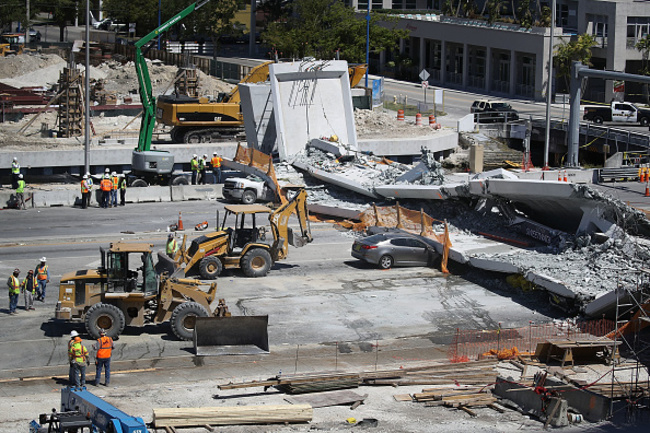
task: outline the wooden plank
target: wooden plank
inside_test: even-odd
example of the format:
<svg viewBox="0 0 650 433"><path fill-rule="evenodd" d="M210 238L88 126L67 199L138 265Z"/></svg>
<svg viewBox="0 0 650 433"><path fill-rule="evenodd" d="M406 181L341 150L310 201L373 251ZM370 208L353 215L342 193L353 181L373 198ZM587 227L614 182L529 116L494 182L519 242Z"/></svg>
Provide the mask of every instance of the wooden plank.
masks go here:
<svg viewBox="0 0 650 433"><path fill-rule="evenodd" d="M413 399L411 395L409 394L395 394L393 396L396 401L413 401Z"/></svg>
<svg viewBox="0 0 650 433"><path fill-rule="evenodd" d="M467 407L462 406L458 408L464 411L470 415L471 417L475 417L478 415Z"/></svg>
<svg viewBox="0 0 650 433"><path fill-rule="evenodd" d="M341 390L337 391L330 391L312 394L303 395L299 396L285 397L284 400L292 404L309 404L313 408L317 408L352 404L359 401L362 402L367 398L367 394L361 395L349 390Z"/></svg>
<svg viewBox="0 0 650 433"><path fill-rule="evenodd" d="M313 408L307 404L290 405L265 405L189 408L154 408L153 413L153 427L198 427L206 425L235 425L258 424L291 423L299 423L310 422L313 417Z"/></svg>
<svg viewBox="0 0 650 433"><path fill-rule="evenodd" d="M498 404L499 403L494 402L487 405L487 407L492 409L500 413L504 413L506 409Z"/></svg>

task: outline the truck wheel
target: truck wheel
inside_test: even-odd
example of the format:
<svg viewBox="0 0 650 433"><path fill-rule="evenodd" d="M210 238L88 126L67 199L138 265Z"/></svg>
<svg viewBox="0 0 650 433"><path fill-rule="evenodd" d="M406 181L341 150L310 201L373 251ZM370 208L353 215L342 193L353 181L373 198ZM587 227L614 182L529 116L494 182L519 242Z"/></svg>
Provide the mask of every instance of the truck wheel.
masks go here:
<svg viewBox="0 0 650 433"><path fill-rule="evenodd" d="M195 302L186 302L177 306L173 311L171 317L171 324L173 332L179 339L188 341L193 339L193 333L196 321L196 317L208 317L209 315L208 311L201 305Z"/></svg>
<svg viewBox="0 0 650 433"><path fill-rule="evenodd" d="M642 117L640 120L640 125L646 127L650 124L650 119L647 117Z"/></svg>
<svg viewBox="0 0 650 433"><path fill-rule="evenodd" d="M177 185L175 186L182 185L189 185L189 182L187 178L183 176L178 176L172 180L172 185Z"/></svg>
<svg viewBox="0 0 650 433"><path fill-rule="evenodd" d="M602 124L604 120L602 116L596 116L593 118L593 122L596 124Z"/></svg>
<svg viewBox="0 0 650 433"><path fill-rule="evenodd" d="M245 190L242 196L241 201L243 204L254 204L257 198L257 195L255 191L251 190Z"/></svg>
<svg viewBox="0 0 650 433"><path fill-rule="evenodd" d="M136 188L143 187L148 187L148 183L143 179L136 179L131 183L131 187L138 187Z"/></svg>
<svg viewBox="0 0 650 433"><path fill-rule="evenodd" d="M85 316L85 327L90 336L94 339L98 339L100 335L99 333L100 329L104 329L107 336L114 338L118 337L123 332L125 325L125 318L123 312L117 307L111 304L99 303L90 307Z"/></svg>
<svg viewBox="0 0 650 433"><path fill-rule="evenodd" d="M221 260L217 257L213 256L203 257L199 263L199 271L202 278L211 280L217 278L223 270L223 266Z"/></svg>
<svg viewBox="0 0 650 433"><path fill-rule="evenodd" d="M253 278L266 276L270 270L272 265L272 258L267 250L259 248L254 248L246 253L241 260L241 267L245 275L245 276Z"/></svg>

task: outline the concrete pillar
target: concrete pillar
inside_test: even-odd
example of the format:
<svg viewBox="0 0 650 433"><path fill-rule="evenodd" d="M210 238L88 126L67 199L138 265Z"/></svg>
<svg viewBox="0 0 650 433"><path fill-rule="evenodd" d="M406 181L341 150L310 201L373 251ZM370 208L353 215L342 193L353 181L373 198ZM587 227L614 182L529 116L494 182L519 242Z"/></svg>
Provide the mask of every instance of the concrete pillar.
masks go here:
<svg viewBox="0 0 650 433"><path fill-rule="evenodd" d="M467 88L468 75L469 69L469 64L468 58L469 60L469 55L468 51L469 47L467 43L463 44L463 58L462 79L462 86L463 88Z"/></svg>
<svg viewBox="0 0 650 433"><path fill-rule="evenodd" d="M487 46L486 49L485 79L485 89L486 93L489 93L491 89L492 71L492 52L491 47Z"/></svg>
<svg viewBox="0 0 650 433"><path fill-rule="evenodd" d="M447 53L446 41L442 40L440 41L441 45L441 64L440 77L440 81L443 85L446 81L446 75L447 59L446 61Z"/></svg>
<svg viewBox="0 0 650 433"><path fill-rule="evenodd" d="M509 95L514 97L516 88L516 80L517 62L516 53L514 50L510 50L509 78Z"/></svg>
<svg viewBox="0 0 650 433"><path fill-rule="evenodd" d="M469 165L471 173L479 173L483 172L484 153L484 149L482 145L477 144L470 147L469 158Z"/></svg>

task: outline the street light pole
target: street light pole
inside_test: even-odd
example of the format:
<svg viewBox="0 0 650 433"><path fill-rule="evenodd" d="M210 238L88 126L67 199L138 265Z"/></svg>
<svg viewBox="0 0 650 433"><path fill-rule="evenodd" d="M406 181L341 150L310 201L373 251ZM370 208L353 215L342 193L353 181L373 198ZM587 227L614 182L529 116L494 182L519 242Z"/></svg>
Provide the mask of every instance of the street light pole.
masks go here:
<svg viewBox="0 0 650 433"><path fill-rule="evenodd" d="M549 169L548 163L550 143L550 112L552 92L553 58L553 50L555 26L556 0L552 0L551 25L549 47L549 55L547 81L546 108L546 125L543 169Z"/></svg>
<svg viewBox="0 0 650 433"><path fill-rule="evenodd" d="M369 73L369 52L370 30L370 24L371 16L370 18L371 4L372 0L368 0L366 19L367 23L366 46L366 64L365 85L366 89L368 87Z"/></svg>
<svg viewBox="0 0 650 433"><path fill-rule="evenodd" d="M85 101L84 106L85 111L84 115L85 119L84 133L85 131L84 140L84 164L85 174L90 171L90 111L90 63L89 59L90 55L90 51L89 47L90 37L89 23L90 19L90 0L86 0L85 44L85 78L84 82L85 88L85 93L84 97Z"/></svg>
<svg viewBox="0 0 650 433"><path fill-rule="evenodd" d="M158 19L158 27L162 26L161 25L161 0L159 0L159 4ZM157 49L160 50L161 48L161 43L160 38L161 36L159 35L157 42Z"/></svg>

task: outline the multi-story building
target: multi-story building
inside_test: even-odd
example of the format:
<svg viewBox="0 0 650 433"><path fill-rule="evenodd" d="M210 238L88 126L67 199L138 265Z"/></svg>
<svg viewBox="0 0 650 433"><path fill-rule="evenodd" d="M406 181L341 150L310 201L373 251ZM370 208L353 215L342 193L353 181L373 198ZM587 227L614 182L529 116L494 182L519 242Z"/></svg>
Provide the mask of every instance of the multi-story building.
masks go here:
<svg viewBox="0 0 650 433"><path fill-rule="evenodd" d="M489 24L486 20L461 18L439 15L444 0L371 0L371 9L392 9L400 17L398 28L410 30L410 37L400 42L400 54L407 56L415 62L406 73L414 81L423 68L430 73L429 84L456 88L481 93L541 100L546 99L550 38L550 27L534 27L527 29L516 24L497 22ZM583 33L592 34L599 45L592 49L592 68L640 73L643 53L635 48L636 43L648 34L650 26L650 0L556 0L556 31L554 37L554 45ZM591 80L584 94L586 98L609 102L613 96L613 82ZM392 53L383 53L371 62L374 70L387 75L395 72L388 66ZM348 4L360 11L368 10L368 0L346 0ZM554 75L555 91L565 89L565 80ZM640 86L628 82L627 93L639 93ZM546 0L540 4L550 7L550 2ZM513 2L502 2L510 9ZM484 1L476 0L480 9Z"/></svg>

